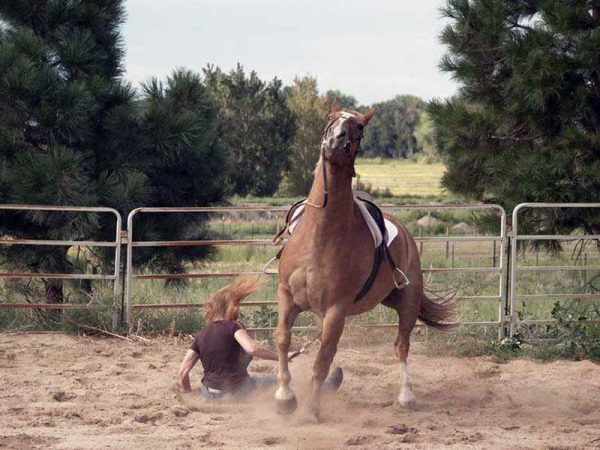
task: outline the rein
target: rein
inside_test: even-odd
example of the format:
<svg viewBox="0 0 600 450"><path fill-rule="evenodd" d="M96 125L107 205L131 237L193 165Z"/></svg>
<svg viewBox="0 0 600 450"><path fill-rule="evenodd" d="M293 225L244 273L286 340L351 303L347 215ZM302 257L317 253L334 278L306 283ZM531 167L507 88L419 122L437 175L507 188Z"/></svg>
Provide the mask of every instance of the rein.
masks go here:
<svg viewBox="0 0 600 450"><path fill-rule="evenodd" d="M322 167L324 187L324 194L323 201L321 205L316 204L311 202L307 199L306 204L307 206L311 206L318 209L323 209L327 206L328 200L328 188L327 171L325 165L326 160L324 152L321 147L321 158L323 162L323 167ZM328 129L327 127L324 134L325 134Z"/></svg>

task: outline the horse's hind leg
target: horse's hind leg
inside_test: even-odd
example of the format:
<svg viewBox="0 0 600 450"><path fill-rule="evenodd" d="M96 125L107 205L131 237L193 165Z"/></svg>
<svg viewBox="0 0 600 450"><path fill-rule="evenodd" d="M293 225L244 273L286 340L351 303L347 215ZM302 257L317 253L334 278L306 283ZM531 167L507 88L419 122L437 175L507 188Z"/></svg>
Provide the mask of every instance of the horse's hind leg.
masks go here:
<svg viewBox="0 0 600 450"><path fill-rule="evenodd" d="M291 377L288 366L288 353L291 341L291 329L297 316L300 312L300 308L294 304L293 299L289 292L280 286L279 289L279 304L278 325L275 334L275 339L278 352L278 359L279 365L278 378L279 386L275 393L277 412L281 414L290 414L297 408L297 401L293 392L289 386Z"/></svg>
<svg viewBox="0 0 600 450"><path fill-rule="evenodd" d="M395 343L395 348L396 354L400 362L400 391L398 397L398 402L402 407L411 408L415 407L416 399L411 389L409 372L407 359L410 345L410 338L411 332L415 325L420 308L420 297L417 290L411 284L400 291L395 290L384 300L383 304L396 310L399 318L397 337Z"/></svg>

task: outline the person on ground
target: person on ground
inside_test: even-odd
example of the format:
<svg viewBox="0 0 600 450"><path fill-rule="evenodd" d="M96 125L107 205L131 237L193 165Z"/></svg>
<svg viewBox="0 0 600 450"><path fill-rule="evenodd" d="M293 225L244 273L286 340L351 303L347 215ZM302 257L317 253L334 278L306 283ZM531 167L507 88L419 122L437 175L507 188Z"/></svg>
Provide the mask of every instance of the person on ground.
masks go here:
<svg viewBox="0 0 600 450"><path fill-rule="evenodd" d="M247 368L253 357L267 360L278 361L277 353L261 345L250 337L245 327L239 320L240 302L258 288L258 278L238 277L234 282L214 293L205 306L205 319L207 324L197 335L185 355L180 368L178 386L183 392L191 392L190 373L197 362L201 361L204 371L200 391L204 399L218 399L230 394L248 394L257 389L274 386L277 382L277 378L273 376L249 376ZM337 390L343 379L342 368L336 368L324 385L325 390Z"/></svg>

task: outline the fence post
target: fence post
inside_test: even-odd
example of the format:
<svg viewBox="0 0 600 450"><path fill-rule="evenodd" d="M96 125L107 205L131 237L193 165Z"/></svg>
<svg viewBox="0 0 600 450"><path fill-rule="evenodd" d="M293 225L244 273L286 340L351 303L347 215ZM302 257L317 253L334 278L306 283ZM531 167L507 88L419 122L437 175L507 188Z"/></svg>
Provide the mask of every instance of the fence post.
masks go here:
<svg viewBox="0 0 600 450"><path fill-rule="evenodd" d="M446 241L445 256L447 260L449 256L449 239L448 241L449 235L449 228L450 227L446 226Z"/></svg>
<svg viewBox="0 0 600 450"><path fill-rule="evenodd" d="M583 280L584 292L587 292L588 290L588 282L587 269L584 269L583 272ZM586 267L587 267L588 261L588 257L587 252L584 253L584 257L583 266ZM591 292L591 288L589 291Z"/></svg>
<svg viewBox="0 0 600 450"><path fill-rule="evenodd" d="M509 234L510 244L510 248L509 297L509 312L510 316L509 337L514 337L516 319L515 314L515 302L517 286L517 280L518 272L517 268L518 260L517 262L518 252L518 212L524 204L519 204L514 208L512 216L511 226Z"/></svg>
<svg viewBox="0 0 600 450"><path fill-rule="evenodd" d="M511 333L510 331L511 323L507 327L506 320L507 315L512 322L510 314L510 302L509 293L511 281L509 275L510 271L509 269L511 260L510 257L512 249L512 242L510 233L504 235L504 237L501 242L500 265L501 270L500 283L500 294L499 315L500 325L498 338L501 340Z"/></svg>
<svg viewBox="0 0 600 450"><path fill-rule="evenodd" d="M123 318L123 300L122 302L123 287L119 281L119 276L124 277L123 271L121 267L121 259L122 245L127 242L127 231L122 229L121 223L119 220L117 231L116 229L116 245L114 261L115 267L114 266L115 279L113 295L112 330L114 331L118 328L119 320ZM119 297L121 300L119 307Z"/></svg>
<svg viewBox="0 0 600 450"><path fill-rule="evenodd" d="M125 291L125 321L129 331L133 325L131 321L132 319L131 315L132 307L131 303L133 271L133 258L132 253L133 249L132 245L133 237L133 219L139 209L134 209L129 214L127 220L127 249L126 258Z"/></svg>

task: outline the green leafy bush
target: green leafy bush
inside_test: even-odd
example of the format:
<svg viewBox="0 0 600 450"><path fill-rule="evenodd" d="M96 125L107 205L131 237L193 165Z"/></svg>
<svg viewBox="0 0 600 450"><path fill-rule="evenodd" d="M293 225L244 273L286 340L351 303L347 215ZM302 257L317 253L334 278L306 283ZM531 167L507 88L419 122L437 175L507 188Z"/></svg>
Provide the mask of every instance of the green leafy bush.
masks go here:
<svg viewBox="0 0 600 450"><path fill-rule="evenodd" d="M559 340L558 346L563 352L565 356L569 356L577 359L588 359L600 360L600 324L592 321L600 319L600 309L598 305L592 304L581 305L577 303L563 305L559 302L556 302L552 310L552 317L557 321L554 325L554 330Z"/></svg>

